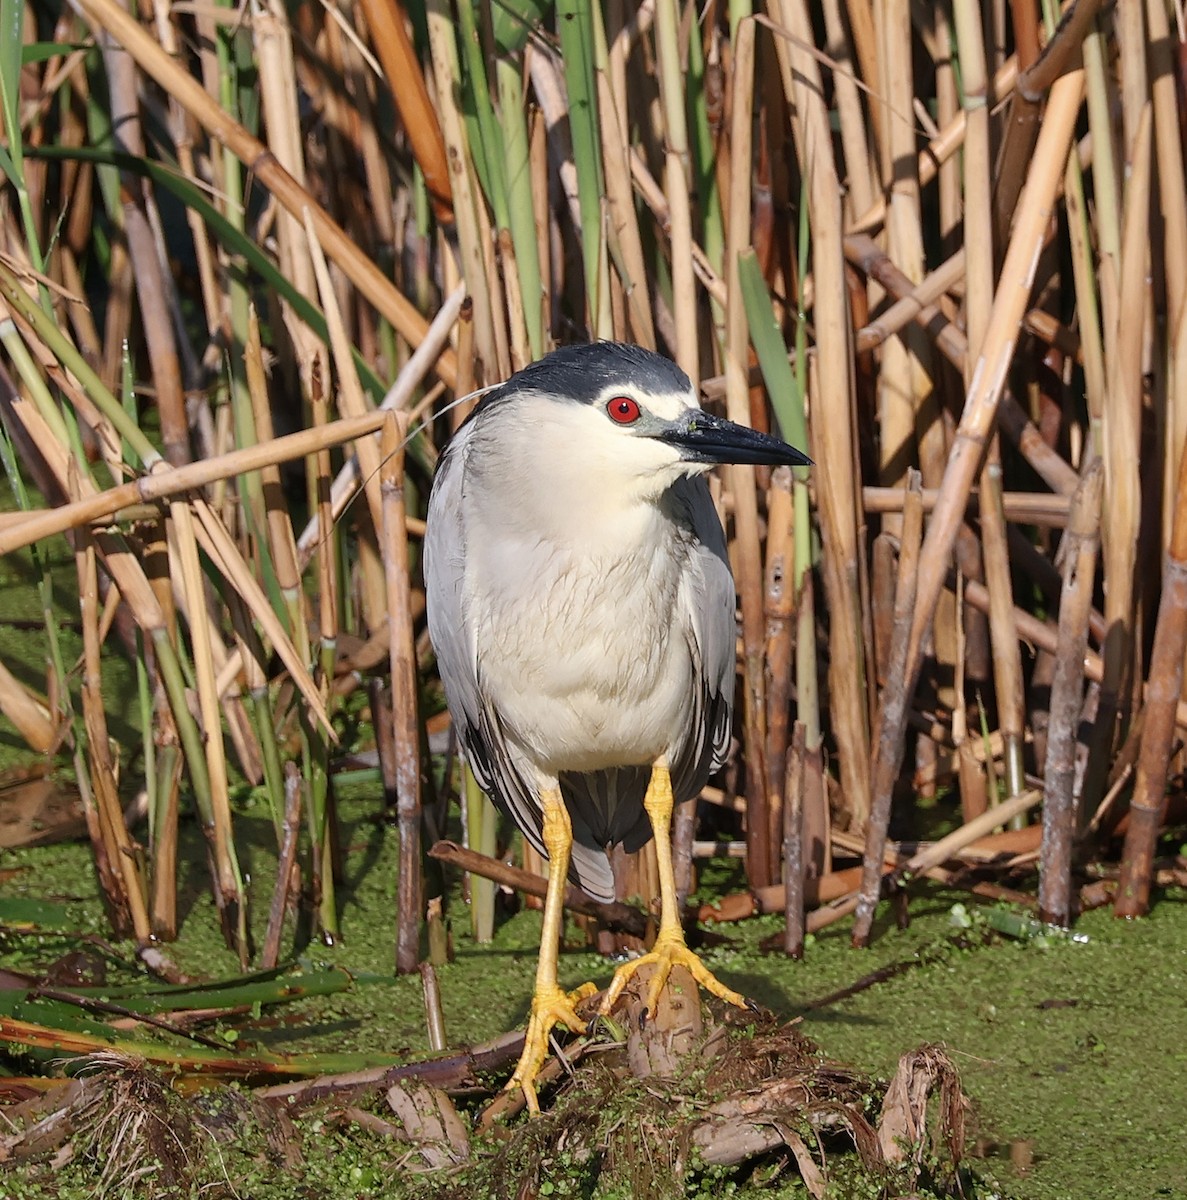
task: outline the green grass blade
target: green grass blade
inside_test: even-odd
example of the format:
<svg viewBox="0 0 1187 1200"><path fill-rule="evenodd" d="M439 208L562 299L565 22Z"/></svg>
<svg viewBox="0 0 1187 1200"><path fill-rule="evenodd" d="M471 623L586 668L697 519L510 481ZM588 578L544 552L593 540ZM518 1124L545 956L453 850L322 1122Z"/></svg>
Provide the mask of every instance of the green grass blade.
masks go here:
<svg viewBox="0 0 1187 1200"><path fill-rule="evenodd" d="M808 445L802 389L792 372L783 335L776 320L771 298L754 251L749 249L739 255L739 277L751 340L758 358L766 387L784 437L793 444L802 447ZM803 478L807 468L795 468L797 477Z"/></svg>
<svg viewBox="0 0 1187 1200"><path fill-rule="evenodd" d="M491 5L491 22L496 49L501 54L514 55L523 50L533 32L541 27L544 17L551 6L550 0L496 0Z"/></svg>
<svg viewBox="0 0 1187 1200"><path fill-rule="evenodd" d="M603 266L601 204L605 193L594 66L593 20L588 0L557 0L557 18L569 106L569 123L577 177L583 259L590 316L596 323L600 300L599 289Z"/></svg>
<svg viewBox="0 0 1187 1200"><path fill-rule="evenodd" d="M510 216L502 132L495 113L486 72L486 63L477 25L474 0L464 0L458 6L462 59L464 67L463 82L470 148L482 186L490 201L498 229L509 229Z"/></svg>
<svg viewBox="0 0 1187 1200"><path fill-rule="evenodd" d="M23 66L34 65L58 57L62 57L80 50L88 48L86 43L78 42L36 42L25 45L21 48L21 62Z"/></svg>
<svg viewBox="0 0 1187 1200"><path fill-rule="evenodd" d="M0 1041L53 1053L57 1056L85 1056L105 1051L141 1058L150 1063L182 1073L221 1078L302 1077L343 1073L394 1063L394 1055L349 1053L273 1054L257 1051L248 1053L224 1052L187 1045L184 1051L153 1041L106 1037L91 1033L62 1030L0 1015Z"/></svg>
<svg viewBox="0 0 1187 1200"><path fill-rule="evenodd" d="M71 930L78 923L71 918L69 910L63 905L48 901L15 897L0 897L0 926L23 932Z"/></svg>
<svg viewBox="0 0 1187 1200"><path fill-rule="evenodd" d="M496 62L496 72L510 214L510 228L523 300L525 325L533 357L540 357L545 351L542 299L543 289L536 233L536 219L532 198L529 156L529 144L519 66L509 59L499 58Z"/></svg>
<svg viewBox="0 0 1187 1200"><path fill-rule="evenodd" d="M717 154L710 127L707 107L704 54L699 27L694 25L689 45L688 78L688 101L693 171L703 230L703 247L710 263L720 274L725 253L725 232L716 171ZM724 310L713 300L712 307L719 340L724 337Z"/></svg>
<svg viewBox="0 0 1187 1200"><path fill-rule="evenodd" d="M0 104L9 151L15 171L8 172L17 186L23 186L22 153L22 141L19 119L19 96L23 49L23 34L25 10L24 0L6 0L0 7Z"/></svg>

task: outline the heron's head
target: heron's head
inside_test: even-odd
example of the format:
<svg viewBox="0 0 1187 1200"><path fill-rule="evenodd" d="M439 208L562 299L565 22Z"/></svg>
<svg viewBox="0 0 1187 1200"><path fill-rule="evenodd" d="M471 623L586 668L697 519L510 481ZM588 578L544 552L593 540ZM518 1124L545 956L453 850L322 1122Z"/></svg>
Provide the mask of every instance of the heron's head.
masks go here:
<svg viewBox="0 0 1187 1200"><path fill-rule="evenodd" d="M787 443L703 411L687 375L672 362L655 353L627 344L601 342L562 348L523 369L479 404L477 434L489 449L509 451L537 473L593 481L640 495L659 495L682 475L702 473L716 463L811 465L811 459Z"/></svg>

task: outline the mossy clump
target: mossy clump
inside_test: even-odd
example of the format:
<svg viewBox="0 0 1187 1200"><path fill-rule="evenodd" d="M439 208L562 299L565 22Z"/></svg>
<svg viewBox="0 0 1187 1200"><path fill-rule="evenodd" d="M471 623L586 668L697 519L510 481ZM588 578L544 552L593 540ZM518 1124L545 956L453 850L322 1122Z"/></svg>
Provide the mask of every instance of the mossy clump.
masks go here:
<svg viewBox="0 0 1187 1200"><path fill-rule="evenodd" d="M878 1139L887 1095L886 1084L829 1060L795 1027L767 1017L711 1027L672 1078L630 1075L625 1048L602 1048L581 1058L539 1119L522 1119L511 1128L497 1127L475 1141L472 1162L449 1181L425 1179L415 1195L453 1200L480 1195L495 1200L514 1200L522 1196L581 1197L591 1200L684 1200L703 1197L820 1195L826 1182L844 1179L843 1195L880 1197L890 1188L924 1197L954 1196L971 1181L947 1152L960 1143L951 1133L963 1110L953 1110L948 1094L927 1128L926 1086L914 1095L920 1146L884 1148ZM956 1078L947 1059L936 1081Z"/></svg>
<svg viewBox="0 0 1187 1200"><path fill-rule="evenodd" d="M323 1096L308 1107L225 1085L184 1093L175 1076L115 1054L95 1057L72 1081L64 1081L56 1102L47 1096L8 1149L25 1163L19 1197L115 1196L163 1200L199 1194L212 1200L249 1195L255 1200L381 1196L403 1200L516 1200L527 1196L605 1200L698 1200L722 1196L822 1196L872 1197L909 1193L925 1197L977 1196L975 1182L959 1174L959 1138L951 1136L964 1108L954 1070L940 1050L927 1047L902 1068L911 1084L895 1102L896 1089L830 1061L794 1026L749 1016L708 1026L674 1074L635 1076L626 1044L590 1041L576 1046L565 1083L542 1095L544 1113L503 1124L484 1119L489 1093L451 1096L422 1083ZM54 1144L31 1142L34 1126L58 1130ZM886 1141L906 1127L911 1145ZM932 1090L943 1102L927 1108Z"/></svg>

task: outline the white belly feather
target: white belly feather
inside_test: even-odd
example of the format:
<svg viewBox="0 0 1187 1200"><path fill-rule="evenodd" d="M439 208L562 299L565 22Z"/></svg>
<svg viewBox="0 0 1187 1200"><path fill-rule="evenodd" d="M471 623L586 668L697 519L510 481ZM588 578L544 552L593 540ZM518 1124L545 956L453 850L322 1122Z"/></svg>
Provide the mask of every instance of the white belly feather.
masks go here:
<svg viewBox="0 0 1187 1200"><path fill-rule="evenodd" d="M553 542L525 540L513 547L504 541L495 555L479 544L471 544L466 569L473 578L467 594L496 599L470 611L481 688L497 710L509 738L520 745L538 767L551 774L649 763L672 748L684 733L695 685L681 598L686 549L668 527L655 539L655 524L667 524L654 508L628 532L617 526L611 543L592 553L588 543L580 556L557 549ZM644 558L648 570L639 571L638 545L663 546L660 552Z"/></svg>

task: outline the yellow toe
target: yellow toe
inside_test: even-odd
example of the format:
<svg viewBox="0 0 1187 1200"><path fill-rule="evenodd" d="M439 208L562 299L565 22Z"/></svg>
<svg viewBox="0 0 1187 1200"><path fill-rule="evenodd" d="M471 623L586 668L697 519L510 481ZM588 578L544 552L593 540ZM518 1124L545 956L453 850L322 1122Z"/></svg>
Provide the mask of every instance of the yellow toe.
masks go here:
<svg viewBox="0 0 1187 1200"><path fill-rule="evenodd" d="M655 969L648 992L646 1009L648 1013L654 1013L662 990L673 967L680 964L688 969L699 986L723 1000L738 1007L748 1007L745 998L720 982L685 944L682 933L660 933L652 951L626 963L618 969L600 1007L601 1015L608 1015L632 977L644 964L655 964Z"/></svg>
<svg viewBox="0 0 1187 1200"><path fill-rule="evenodd" d="M584 1033L588 1023L577 1014L576 1005L596 992L595 984L587 983L568 994L557 986L536 987L523 1050L515 1072L507 1085L507 1090L522 1089L527 1106L532 1113L538 1114L540 1110L536 1092L535 1081L548 1055L549 1035L554 1025L562 1024L575 1033Z"/></svg>

